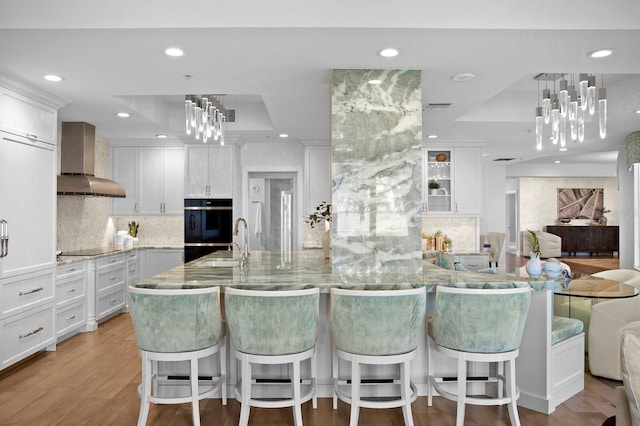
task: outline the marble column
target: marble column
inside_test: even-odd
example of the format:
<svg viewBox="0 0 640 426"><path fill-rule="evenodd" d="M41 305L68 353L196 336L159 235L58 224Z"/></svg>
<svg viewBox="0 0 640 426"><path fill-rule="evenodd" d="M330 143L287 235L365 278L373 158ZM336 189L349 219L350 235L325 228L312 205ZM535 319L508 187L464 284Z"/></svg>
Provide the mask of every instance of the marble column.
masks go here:
<svg viewBox="0 0 640 426"><path fill-rule="evenodd" d="M421 147L422 114L421 93L421 72L413 70L338 70L332 70L331 83L332 204L333 219L332 228L332 263L334 272L363 274L384 273L416 274L422 272L421 237L421 184L422 172Z"/></svg>

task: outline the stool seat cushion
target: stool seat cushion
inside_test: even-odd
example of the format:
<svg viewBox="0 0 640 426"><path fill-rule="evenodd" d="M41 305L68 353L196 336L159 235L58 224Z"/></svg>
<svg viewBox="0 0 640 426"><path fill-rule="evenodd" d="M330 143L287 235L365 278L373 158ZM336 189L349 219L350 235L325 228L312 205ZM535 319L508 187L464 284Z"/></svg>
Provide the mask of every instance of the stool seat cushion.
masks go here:
<svg viewBox="0 0 640 426"><path fill-rule="evenodd" d="M566 339L582 332L584 328L583 322L577 319L571 318L567 318L558 316L554 316L553 318L551 338L552 340L551 344L553 345Z"/></svg>

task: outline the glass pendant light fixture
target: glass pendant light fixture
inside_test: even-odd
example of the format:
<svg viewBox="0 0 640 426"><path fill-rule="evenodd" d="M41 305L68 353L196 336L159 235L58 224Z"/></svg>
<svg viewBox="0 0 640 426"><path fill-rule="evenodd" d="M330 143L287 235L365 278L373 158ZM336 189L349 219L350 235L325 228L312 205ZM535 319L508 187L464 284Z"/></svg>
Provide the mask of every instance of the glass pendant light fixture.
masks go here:
<svg viewBox="0 0 640 426"><path fill-rule="evenodd" d="M202 137L202 141L206 144L211 137L216 141L220 141L222 146L224 143L224 124L225 120L224 109L220 100L221 96L209 95L187 95L185 98L185 113L186 135L193 135L197 141Z"/></svg>
<svg viewBox="0 0 640 426"><path fill-rule="evenodd" d="M585 113L586 111L581 108L578 108L577 121L577 129L578 141L582 143L584 141L585 133Z"/></svg>
<svg viewBox="0 0 640 426"><path fill-rule="evenodd" d="M549 124L551 115L551 96L550 91L547 87L543 90L542 101L542 110L544 121L545 124Z"/></svg>
<svg viewBox="0 0 640 426"><path fill-rule="evenodd" d="M587 100L588 110L590 115L594 115L595 111L596 95L596 79L594 75L590 75L588 79L587 96Z"/></svg>
<svg viewBox="0 0 640 426"><path fill-rule="evenodd" d="M542 144L543 124L542 107L538 106L536 109L535 127L536 147L537 150L542 150Z"/></svg>
<svg viewBox="0 0 640 426"><path fill-rule="evenodd" d="M588 74L580 74L579 81L579 89L580 103L580 107L584 112L587 108L587 96L588 78Z"/></svg>
<svg viewBox="0 0 640 426"><path fill-rule="evenodd" d="M598 103L599 103L598 107L599 115L599 134L601 139L605 139L606 137L607 108L606 90L603 86L599 90Z"/></svg>
<svg viewBox="0 0 640 426"><path fill-rule="evenodd" d="M577 118L578 102L577 93L573 84L569 86L569 97L568 116L570 131L571 140L577 140Z"/></svg>
<svg viewBox="0 0 640 426"><path fill-rule="evenodd" d="M565 118L567 117L568 109L569 96L568 91L568 83L566 79L560 81L558 96L560 111L561 116Z"/></svg>
<svg viewBox="0 0 640 426"><path fill-rule="evenodd" d="M552 136L552 142L555 146L558 142L559 136L560 114L557 95L554 93L551 99L551 114Z"/></svg>

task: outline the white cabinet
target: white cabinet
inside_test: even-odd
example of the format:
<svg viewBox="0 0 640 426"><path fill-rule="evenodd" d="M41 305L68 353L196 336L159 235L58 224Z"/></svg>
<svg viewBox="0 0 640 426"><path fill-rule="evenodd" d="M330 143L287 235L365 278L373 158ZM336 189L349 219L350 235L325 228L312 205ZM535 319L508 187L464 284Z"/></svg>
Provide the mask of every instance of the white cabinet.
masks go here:
<svg viewBox="0 0 640 426"><path fill-rule="evenodd" d="M0 87L0 130L10 134L23 137L34 143L44 143L55 146L57 139L57 113L56 109L31 98L4 88Z"/></svg>
<svg viewBox="0 0 640 426"><path fill-rule="evenodd" d="M133 147L115 146L113 150L113 179L118 182L124 187L127 194L127 198L113 198L112 203L112 214L117 215L183 215L184 151L182 147Z"/></svg>
<svg viewBox="0 0 640 426"><path fill-rule="evenodd" d="M482 215L482 168L480 148L423 148L423 190L424 212L433 215Z"/></svg>
<svg viewBox="0 0 640 426"><path fill-rule="evenodd" d="M146 249L144 252L144 268L141 280L148 278L173 268L184 263L184 249Z"/></svg>
<svg viewBox="0 0 640 426"><path fill-rule="evenodd" d="M140 267L139 262L139 251L136 249L129 251L125 254L126 260L126 280L127 286L133 285L139 281L140 276L139 271Z"/></svg>
<svg viewBox="0 0 640 426"><path fill-rule="evenodd" d="M56 272L56 335L58 342L80 331L85 331L87 316L87 286L88 278L87 261L79 261L58 266Z"/></svg>
<svg viewBox="0 0 640 426"><path fill-rule="evenodd" d="M233 198L234 151L232 146L224 146L216 145L202 144L200 145L185 145L185 181L184 198Z"/></svg>
<svg viewBox="0 0 640 426"><path fill-rule="evenodd" d="M480 253L476 254L454 254L454 261L458 262L467 269L473 271L488 268L489 266L489 258L488 254Z"/></svg>
<svg viewBox="0 0 640 426"><path fill-rule="evenodd" d="M96 309L96 320L99 321L116 313L124 311L125 305L126 279L125 254L118 254L98 259L95 262L95 289L96 299L95 303Z"/></svg>

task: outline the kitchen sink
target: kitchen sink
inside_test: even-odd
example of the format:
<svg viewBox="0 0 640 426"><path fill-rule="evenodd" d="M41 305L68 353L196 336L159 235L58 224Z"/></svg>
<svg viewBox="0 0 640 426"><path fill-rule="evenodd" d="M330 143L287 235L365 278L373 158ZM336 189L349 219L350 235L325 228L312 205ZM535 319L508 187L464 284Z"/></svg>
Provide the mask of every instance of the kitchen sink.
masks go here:
<svg viewBox="0 0 640 426"><path fill-rule="evenodd" d="M203 260L197 264L198 266L211 267L238 267L240 262L240 258L221 258L219 259L207 259Z"/></svg>

